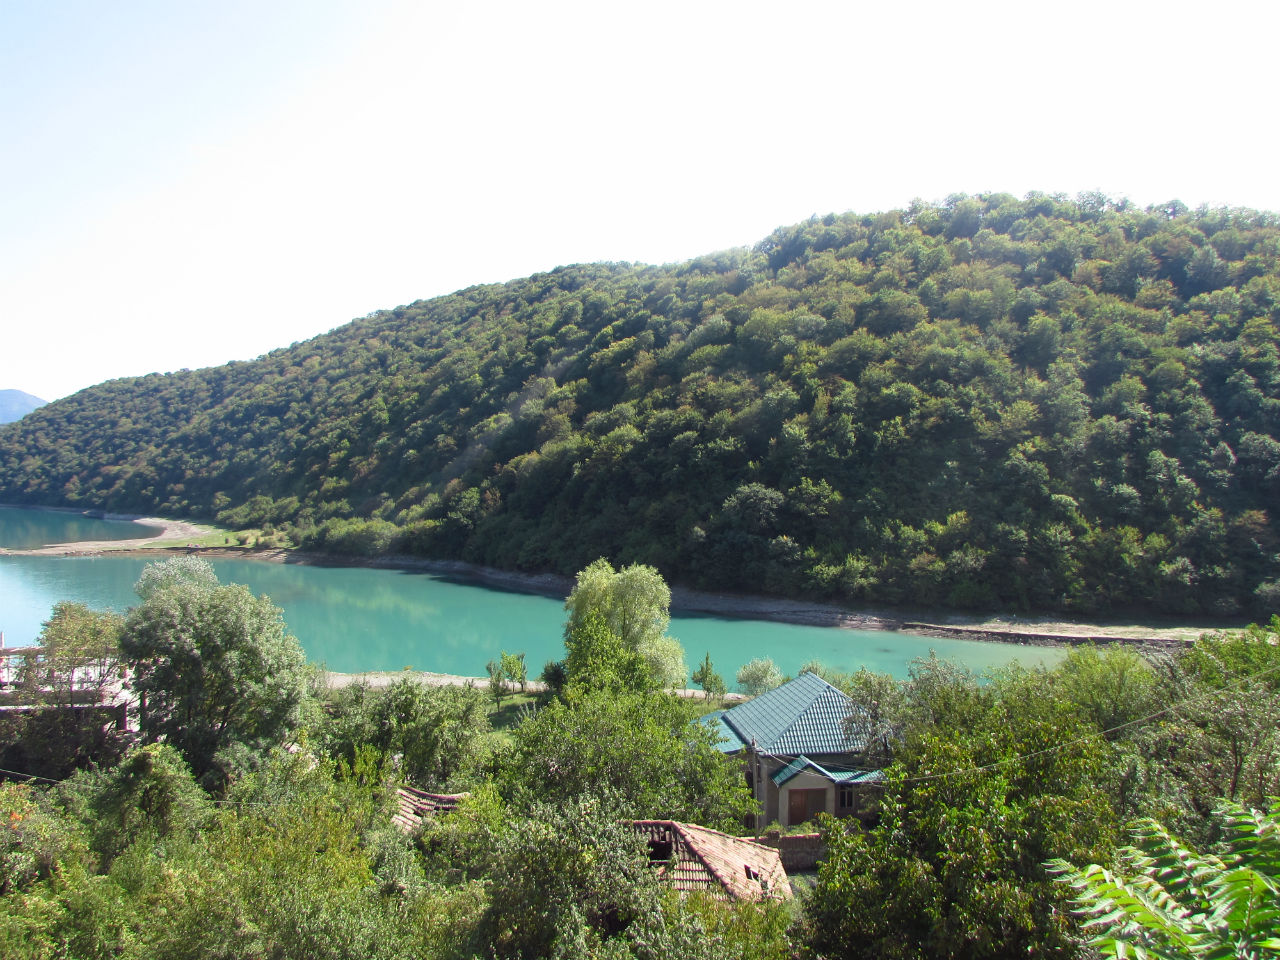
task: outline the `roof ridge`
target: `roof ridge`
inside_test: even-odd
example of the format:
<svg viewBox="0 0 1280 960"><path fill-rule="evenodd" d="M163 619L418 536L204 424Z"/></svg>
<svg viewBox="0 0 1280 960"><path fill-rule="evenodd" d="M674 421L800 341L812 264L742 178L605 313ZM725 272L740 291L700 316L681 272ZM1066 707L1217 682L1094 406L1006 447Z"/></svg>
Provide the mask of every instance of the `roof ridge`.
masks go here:
<svg viewBox="0 0 1280 960"><path fill-rule="evenodd" d="M688 827L737 842L747 844L768 851L776 849L760 842L756 839L737 836L733 835L699 824L684 822L670 821L674 824L678 823L684 827Z"/></svg>
<svg viewBox="0 0 1280 960"><path fill-rule="evenodd" d="M817 674L803 673L797 677L725 712L719 719L722 726L746 746L755 741L758 748L771 753L794 754L799 749L818 753L849 752L852 738L843 731L843 719L854 711L855 704L847 694Z"/></svg>

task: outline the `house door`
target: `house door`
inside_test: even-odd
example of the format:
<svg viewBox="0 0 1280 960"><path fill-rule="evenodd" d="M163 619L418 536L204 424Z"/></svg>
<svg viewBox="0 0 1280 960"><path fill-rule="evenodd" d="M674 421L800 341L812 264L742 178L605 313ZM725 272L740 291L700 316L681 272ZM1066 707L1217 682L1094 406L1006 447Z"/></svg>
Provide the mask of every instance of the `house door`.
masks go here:
<svg viewBox="0 0 1280 960"><path fill-rule="evenodd" d="M803 823L820 813L826 811L826 799L827 789L794 789L789 791L788 812L788 826Z"/></svg>

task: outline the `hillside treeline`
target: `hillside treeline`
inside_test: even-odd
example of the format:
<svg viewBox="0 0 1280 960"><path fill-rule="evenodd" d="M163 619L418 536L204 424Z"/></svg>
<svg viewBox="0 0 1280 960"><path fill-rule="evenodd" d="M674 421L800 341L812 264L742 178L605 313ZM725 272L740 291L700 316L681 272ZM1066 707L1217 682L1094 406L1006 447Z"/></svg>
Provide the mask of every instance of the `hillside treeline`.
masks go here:
<svg viewBox="0 0 1280 960"><path fill-rule="evenodd" d="M1280 216L1245 209L1138 208L1100 196L1061 197L963 196L874 215L830 215L777 231L757 246L660 267L578 265L386 310L248 363L103 383L0 429L0 500L199 517L271 531L302 546L348 554L404 553L568 574L598 557L651 564L687 586L819 597L849 602L1101 612L1268 613L1280 600L1280 361Z"/></svg>

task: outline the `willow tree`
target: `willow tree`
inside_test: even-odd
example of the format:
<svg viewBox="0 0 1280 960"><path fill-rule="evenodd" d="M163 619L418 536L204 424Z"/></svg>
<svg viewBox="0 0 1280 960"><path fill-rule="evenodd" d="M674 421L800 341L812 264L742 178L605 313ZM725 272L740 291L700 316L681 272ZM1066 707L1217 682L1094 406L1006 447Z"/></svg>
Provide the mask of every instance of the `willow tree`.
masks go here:
<svg viewBox="0 0 1280 960"><path fill-rule="evenodd" d="M600 558L577 573L575 586L564 604L569 614L565 627L565 640L570 662L575 662L574 648L588 637L594 638L601 625L627 650L642 658L658 686L682 686L687 676L683 650L679 642L665 633L669 624L670 591L658 570L647 565L633 564L616 570L608 560Z"/></svg>

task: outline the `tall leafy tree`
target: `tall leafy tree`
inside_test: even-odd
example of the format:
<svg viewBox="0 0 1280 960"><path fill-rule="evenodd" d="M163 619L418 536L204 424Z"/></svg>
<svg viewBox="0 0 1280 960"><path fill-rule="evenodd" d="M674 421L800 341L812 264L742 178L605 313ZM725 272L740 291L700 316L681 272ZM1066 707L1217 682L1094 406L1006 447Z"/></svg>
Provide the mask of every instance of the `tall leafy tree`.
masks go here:
<svg viewBox="0 0 1280 960"><path fill-rule="evenodd" d="M726 692L726 686L722 677L714 668L708 651L704 656L704 660L692 675L692 679L704 692L708 698L715 696L723 696Z"/></svg>
<svg viewBox="0 0 1280 960"><path fill-rule="evenodd" d="M610 562L600 557L578 573L574 587L564 604L568 613L565 628L566 646L571 648L587 633L598 633L602 626L616 639L622 650L635 654L644 661L655 683L661 686L683 685L687 676L682 649L677 641L665 634L669 623L670 590L657 570L650 566L634 564L615 570ZM599 647L597 640L589 640L589 645Z"/></svg>
<svg viewBox="0 0 1280 960"><path fill-rule="evenodd" d="M582 617L572 629L565 632L566 657L563 663L566 683L574 688L631 691L645 691L655 688L655 679L649 665L637 651L626 646L621 638L612 630L602 615L593 611Z"/></svg>
<svg viewBox="0 0 1280 960"><path fill-rule="evenodd" d="M486 736L490 731L484 695L478 689L451 686L431 687L404 676L381 690L358 682L339 691L319 728L322 748L333 757L355 767L362 748L371 748L395 768L404 780L429 789L443 787L483 755Z"/></svg>
<svg viewBox="0 0 1280 960"><path fill-rule="evenodd" d="M25 688L42 693L49 702L66 705L82 702L98 702L111 684L120 681L120 637L124 622L122 617L112 611L94 611L83 604L65 601L55 604L50 619L43 624L37 645L24 650L19 680Z"/></svg>
<svg viewBox="0 0 1280 960"><path fill-rule="evenodd" d="M783 675L772 659L767 657L753 659L739 668L735 677L740 689L749 696L758 696L781 685L783 681Z"/></svg>
<svg viewBox="0 0 1280 960"><path fill-rule="evenodd" d="M1160 760L1154 787L1181 808L1163 815L1182 835L1198 839L1212 836L1211 814L1222 798L1259 807L1280 792L1280 616L1265 626L1256 625L1236 634L1206 634L1189 648L1164 661L1160 696L1171 707L1161 723L1148 733L1150 755Z"/></svg>
<svg viewBox="0 0 1280 960"><path fill-rule="evenodd" d="M112 611L95 611L80 603L58 602L42 628L37 644L23 649L18 679L24 698L57 708L51 710L11 712L0 718L0 766L32 775L59 779L94 764L109 764L118 759L127 742L127 734L117 728L117 715L96 707L121 686L124 676L119 643L124 619Z"/></svg>
<svg viewBox="0 0 1280 960"><path fill-rule="evenodd" d="M1053 857L1105 856L1111 850L1117 825L1115 812L1099 784L1104 768L1104 741L1090 738L1074 706L1053 696L1046 676L1014 672L983 687L970 678L927 669L908 688L908 725L887 775L880 822L868 831L833 820L823 828L829 847L805 915L811 945L820 955L908 958L970 958L1012 955L1075 957L1078 929L1066 908L1066 894L1042 866Z"/></svg>
<svg viewBox="0 0 1280 960"><path fill-rule="evenodd" d="M181 752L200 781L214 786L229 776L255 765L272 747L279 746L292 732L308 694L306 661L299 643L286 629L281 610L265 596L255 596L243 585L212 585L171 576L162 568L151 578L163 585L148 591L142 603L129 612L120 645L140 700L140 724L144 738L169 742Z"/></svg>
<svg viewBox="0 0 1280 960"><path fill-rule="evenodd" d="M741 823L752 802L738 763L715 748L715 732L695 720L692 707L671 694L644 694L602 690L584 690L564 701L555 701L521 723L513 732L514 748L500 759L497 781L504 795L518 802L568 800L605 790L623 798L630 816L687 820L729 830Z"/></svg>

